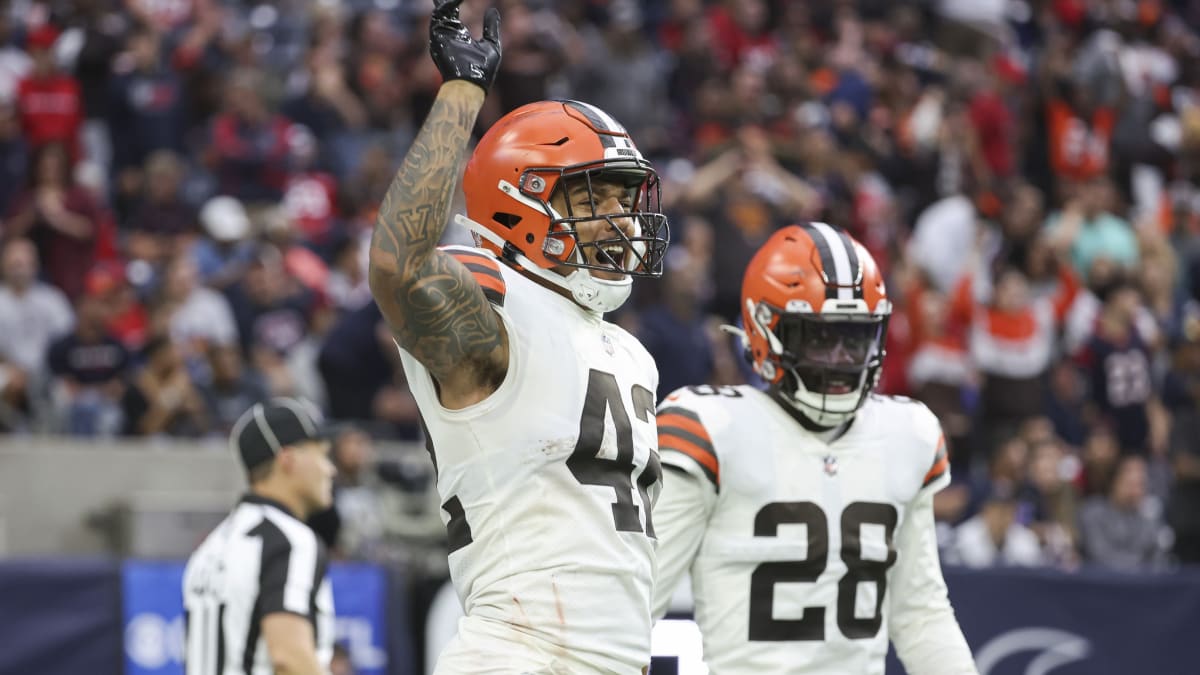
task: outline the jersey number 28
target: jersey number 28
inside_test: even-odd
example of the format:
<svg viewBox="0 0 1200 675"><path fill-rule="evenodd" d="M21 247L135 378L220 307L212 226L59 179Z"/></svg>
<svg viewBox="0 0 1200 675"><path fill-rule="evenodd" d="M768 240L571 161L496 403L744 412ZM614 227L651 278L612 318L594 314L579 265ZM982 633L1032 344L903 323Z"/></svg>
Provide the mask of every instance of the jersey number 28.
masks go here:
<svg viewBox="0 0 1200 675"><path fill-rule="evenodd" d="M612 509L616 531L642 532L638 507L633 500L634 443L631 422L622 400L615 376L609 373L594 369L590 370L577 444L567 463L567 467L581 484L610 486L616 493ZM645 535L655 537L650 510L649 488L661 478L661 469L657 455L651 451L646 465L637 480L637 487L645 514ZM654 417L654 394L644 387L635 384L630 392L635 414L640 421L650 423ZM616 432L617 454L615 459L598 457L604 436L606 418L610 415Z"/></svg>
<svg viewBox="0 0 1200 675"><path fill-rule="evenodd" d="M769 503L755 515L754 536L776 536L781 524L804 524L807 532L807 556L804 560L766 562L757 566L751 576L749 619L749 641L820 641L825 639L825 607L805 607L800 619L774 619L774 584L786 582L816 582L827 566L829 542L827 517L823 510L812 501ZM840 522L842 547L840 555L848 570L838 582L837 607L837 626L848 639L874 638L882 624L882 605L886 596L887 572L898 556L892 543L898 516L895 506L886 503L852 502L843 510ZM882 526L887 552L884 560L864 559L860 534L864 525ZM870 617L858 618L855 612L858 587L860 583L874 583L877 588L875 607Z"/></svg>

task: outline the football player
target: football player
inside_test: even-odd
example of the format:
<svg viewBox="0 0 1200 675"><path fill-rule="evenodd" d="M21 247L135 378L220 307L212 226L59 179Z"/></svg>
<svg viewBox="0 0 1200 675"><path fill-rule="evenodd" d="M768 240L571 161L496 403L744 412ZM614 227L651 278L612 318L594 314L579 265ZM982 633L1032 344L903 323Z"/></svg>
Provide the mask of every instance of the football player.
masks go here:
<svg viewBox="0 0 1200 675"><path fill-rule="evenodd" d="M691 572L696 621L702 632L705 659L714 674L883 674L889 637L910 674L975 674L970 652L953 613L939 566L931 498L950 481L944 441L936 418L921 402L872 394L884 356L883 346L891 307L881 275L869 252L842 230L823 223L788 226L772 235L747 266L742 291L743 344L756 372L769 384L769 388L693 386L668 394L657 412L659 445L665 473L663 493L653 513L660 540L655 611L661 617L684 572Z"/></svg>
<svg viewBox="0 0 1200 675"><path fill-rule="evenodd" d="M440 1L431 20L431 53L445 80L381 207L370 253L370 286L400 348L404 369L422 415L449 537L451 576L465 611L456 636L439 657L437 673L641 673L649 662L655 538L650 509L661 485L654 417L655 365L639 341L602 317L628 298L633 277L660 276L667 242L667 220L658 210L658 177L621 125L597 107L574 101L544 101L519 108L500 119L479 141L462 175L467 214L457 219L474 233L480 246L438 248L470 133L500 59L499 14L489 8L479 41L459 21L457 0Z"/></svg>

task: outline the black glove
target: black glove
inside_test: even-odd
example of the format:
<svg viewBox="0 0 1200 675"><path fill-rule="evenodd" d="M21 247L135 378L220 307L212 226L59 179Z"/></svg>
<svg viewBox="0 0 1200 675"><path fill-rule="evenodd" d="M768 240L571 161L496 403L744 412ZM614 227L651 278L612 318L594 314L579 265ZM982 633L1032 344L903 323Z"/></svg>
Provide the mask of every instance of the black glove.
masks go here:
<svg viewBox="0 0 1200 675"><path fill-rule="evenodd" d="M487 10L484 21L483 40L476 41L459 18L459 6L463 0L440 0L433 12L430 25L430 53L444 80L465 80L476 84L486 92L494 80L501 58L501 48L499 35L500 15L495 6Z"/></svg>

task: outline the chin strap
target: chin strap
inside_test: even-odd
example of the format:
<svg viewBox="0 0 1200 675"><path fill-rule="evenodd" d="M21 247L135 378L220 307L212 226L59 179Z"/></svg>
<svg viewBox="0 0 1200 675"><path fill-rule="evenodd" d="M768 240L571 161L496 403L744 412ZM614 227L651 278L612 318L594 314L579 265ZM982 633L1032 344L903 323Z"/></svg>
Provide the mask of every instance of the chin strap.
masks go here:
<svg viewBox="0 0 1200 675"><path fill-rule="evenodd" d="M519 251L506 247L508 243L500 236L463 214L455 214L454 222L465 228L478 238L509 252L525 271L568 291L573 299L585 309L599 316L620 307L630 295L632 288L632 278L627 274L623 279L610 281L593 277L587 269L579 268L564 276L539 266Z"/></svg>

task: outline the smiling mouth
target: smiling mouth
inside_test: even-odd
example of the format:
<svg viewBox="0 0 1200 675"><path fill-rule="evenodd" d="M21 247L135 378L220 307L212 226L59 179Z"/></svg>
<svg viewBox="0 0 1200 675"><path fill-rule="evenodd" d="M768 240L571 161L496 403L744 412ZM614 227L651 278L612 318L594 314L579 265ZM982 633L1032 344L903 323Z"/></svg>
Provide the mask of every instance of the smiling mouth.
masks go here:
<svg viewBox="0 0 1200 675"><path fill-rule="evenodd" d="M624 273L624 268L622 262L625 258L626 248L622 243L614 243L594 247L592 255L592 263L597 266L611 270L619 273Z"/></svg>

